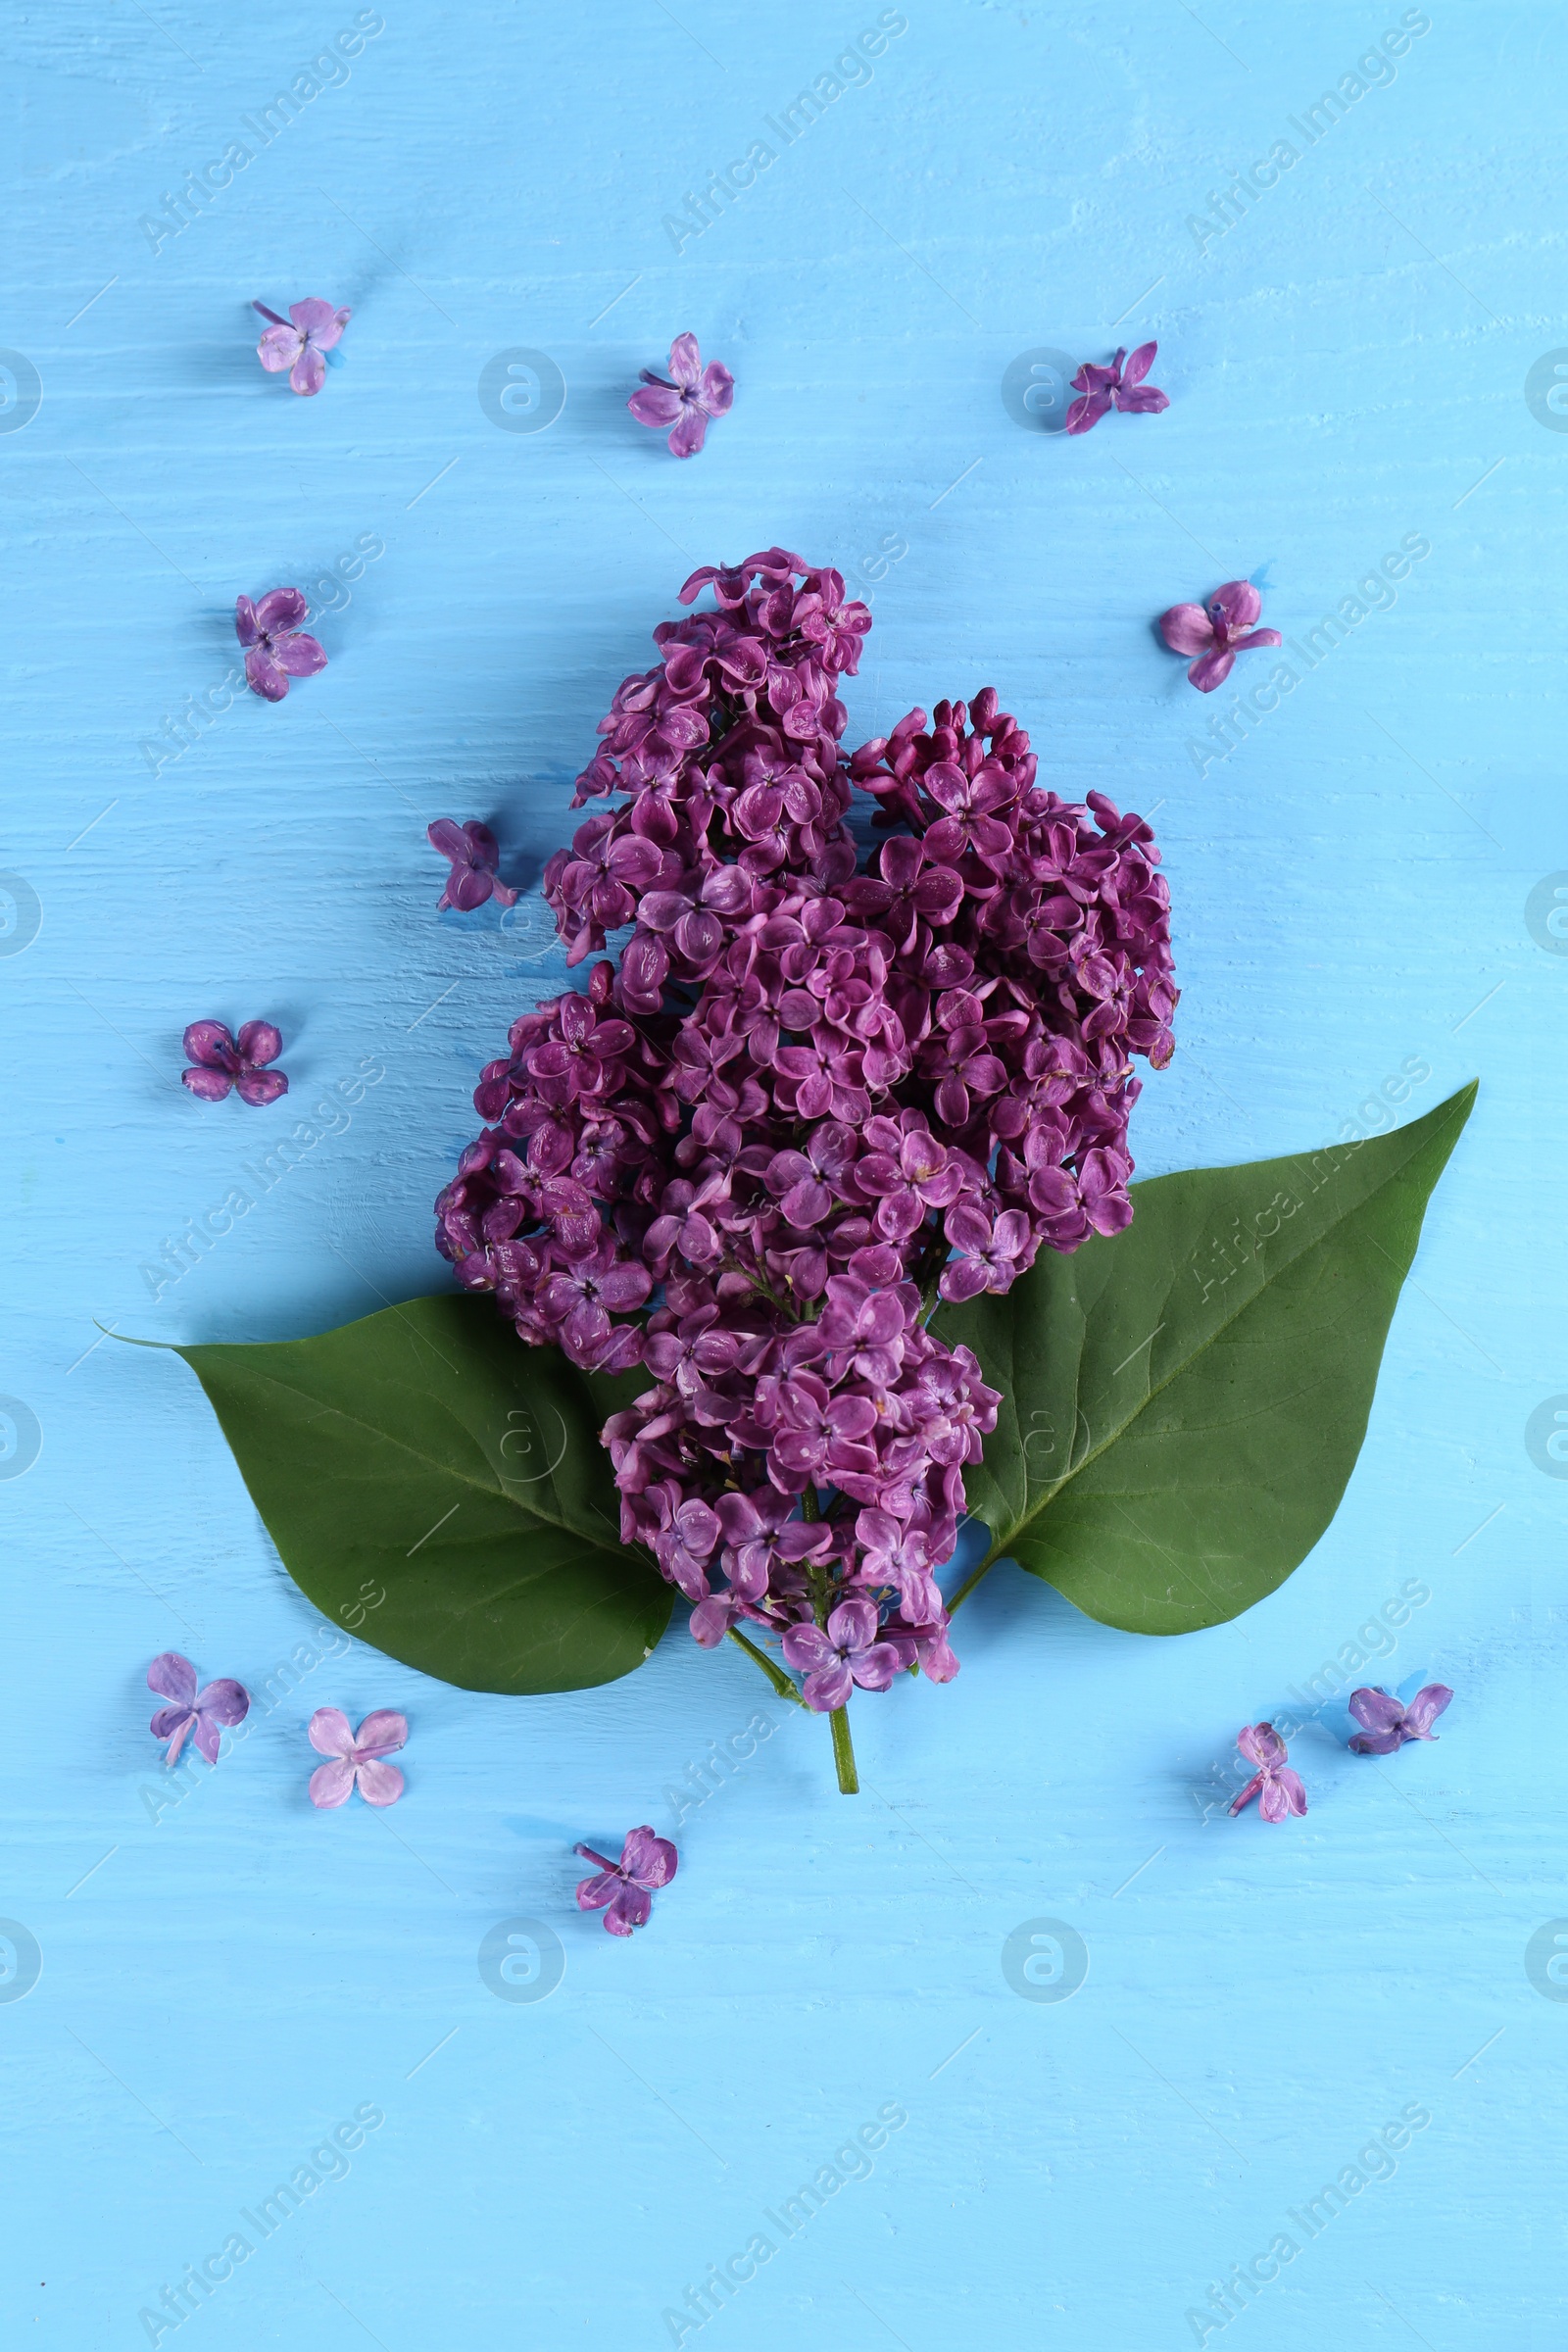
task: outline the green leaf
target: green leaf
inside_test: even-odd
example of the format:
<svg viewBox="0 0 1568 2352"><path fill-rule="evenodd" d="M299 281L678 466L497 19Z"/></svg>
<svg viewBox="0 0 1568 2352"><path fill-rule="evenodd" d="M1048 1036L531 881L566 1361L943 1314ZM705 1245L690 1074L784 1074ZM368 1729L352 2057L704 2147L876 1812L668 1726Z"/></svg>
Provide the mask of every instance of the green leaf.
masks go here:
<svg viewBox="0 0 1568 2352"><path fill-rule="evenodd" d="M1004 1401L982 1464L965 1473L969 1505L995 1538L988 1561L1009 1555L1101 1622L1154 1635L1191 1631L1230 1619L1277 1588L1331 1522L1362 1444L1389 1322L1417 1246L1425 1205L1476 1097L1473 1083L1424 1117L1389 1135L1293 1157L1175 1174L1134 1186L1134 1222L1114 1239L1093 1238L1071 1256L1046 1251L1009 1293L942 1310L938 1331L971 1347Z"/></svg>
<svg viewBox="0 0 1568 2352"><path fill-rule="evenodd" d="M319 1337L279 1344L192 1346L177 1349L202 1380L255 1502L289 1572L324 1616L405 1662L459 1687L518 1694L576 1690L611 1682L642 1664L665 1628L674 1596L642 1547L622 1546L612 1468L599 1437L605 1416L645 1382L602 1382L573 1368L555 1348L525 1347L486 1298L452 1295L413 1300Z"/></svg>

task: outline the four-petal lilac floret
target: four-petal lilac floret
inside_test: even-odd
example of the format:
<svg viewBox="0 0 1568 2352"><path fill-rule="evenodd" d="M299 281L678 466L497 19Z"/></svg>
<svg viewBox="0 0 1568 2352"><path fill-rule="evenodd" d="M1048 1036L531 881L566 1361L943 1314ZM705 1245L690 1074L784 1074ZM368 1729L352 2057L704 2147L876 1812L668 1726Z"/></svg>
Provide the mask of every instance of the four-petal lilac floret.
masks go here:
<svg viewBox="0 0 1568 2352"><path fill-rule="evenodd" d="M492 898L505 909L516 902L517 891L500 881L497 870L500 852L496 837L489 827L474 819L460 824L451 819L438 819L426 828L430 844L450 862L451 870L437 904L439 909L453 908L465 912L473 910Z"/></svg>
<svg viewBox="0 0 1568 2352"><path fill-rule="evenodd" d="M194 1733L194 1745L210 1765L218 1762L220 1731L243 1722L250 1705L249 1694L237 1681L220 1679L198 1690L196 1672L191 1662L179 1653L160 1653L147 1672L147 1688L172 1703L156 1711L149 1726L155 1737L168 1742L165 1761L172 1766L176 1762L187 1736Z"/></svg>
<svg viewBox="0 0 1568 2352"><path fill-rule="evenodd" d="M658 430L672 426L667 446L677 458L688 458L703 449L709 421L726 414L732 405L735 379L721 363L711 362L704 368L696 336L688 332L677 336L670 349L668 378L645 368L640 371L642 387L626 403L639 421Z"/></svg>
<svg viewBox="0 0 1568 2352"><path fill-rule="evenodd" d="M354 1733L344 1712L334 1707L322 1707L313 1714L307 1731L313 1747L331 1760L314 1770L308 1787L311 1803L320 1809L343 1806L357 1786L364 1800L376 1808L390 1806L403 1794L406 1781L401 1770L383 1759L406 1745L410 1727L402 1712L386 1709L373 1710Z"/></svg>
<svg viewBox="0 0 1568 2352"><path fill-rule="evenodd" d="M880 1691L889 1688L902 1660L894 1642L881 1639L877 1607L868 1597L853 1596L840 1602L828 1615L824 1629L812 1623L794 1626L784 1635L783 1653L787 1663L805 1674L803 1695L808 1706L818 1712L832 1712L846 1705L854 1686Z"/></svg>
<svg viewBox="0 0 1568 2352"><path fill-rule="evenodd" d="M327 665L327 656L318 640L299 626L309 615L308 600L297 587L281 587L267 593L255 604L243 594L236 599L236 634L245 652L245 668L250 689L268 701L278 702L288 694L290 678L315 675Z"/></svg>
<svg viewBox="0 0 1568 2352"><path fill-rule="evenodd" d="M182 1085L199 1099L211 1102L225 1100L231 1089L250 1106L264 1106L289 1091L287 1075L271 1067L282 1050L281 1032L270 1022L256 1020L244 1023L235 1039L221 1021L200 1020L188 1025L183 1035L183 1048L193 1065L182 1072Z"/></svg>
<svg viewBox="0 0 1568 2352"><path fill-rule="evenodd" d="M1169 406L1168 395L1144 381L1157 352L1157 344L1152 340L1129 354L1119 347L1109 367L1084 363L1073 377L1070 389L1081 396L1069 404L1064 427L1068 434L1082 434L1092 429L1111 409L1130 414L1158 414Z"/></svg>
<svg viewBox="0 0 1568 2352"><path fill-rule="evenodd" d="M1258 590L1245 579L1224 583L1209 600L1207 607L1179 603L1160 615L1159 628L1166 644L1179 655L1199 657L1188 671L1190 683L1201 693L1212 692L1228 678L1238 652L1281 646L1283 640L1277 629L1253 627L1262 608Z"/></svg>
<svg viewBox="0 0 1568 2352"><path fill-rule="evenodd" d="M1348 1741L1352 1752L1379 1755L1392 1753L1407 1742L1436 1740L1430 1726L1446 1708L1454 1695L1450 1687L1433 1683L1422 1688L1406 1705L1379 1687L1357 1689L1348 1699L1349 1711L1364 1728Z"/></svg>
<svg viewBox="0 0 1568 2352"><path fill-rule="evenodd" d="M290 324L258 299L251 307L270 322L258 344L258 357L269 373L288 369L291 389L302 397L318 395L325 378L325 354L337 345L353 312L347 308L337 309L321 298L309 298L290 305Z"/></svg>
<svg viewBox="0 0 1568 2352"><path fill-rule="evenodd" d="M1287 1746L1270 1722L1243 1728L1236 1743L1244 1756L1258 1769L1227 1808L1233 1817L1258 1795L1260 1814L1265 1821L1275 1825L1291 1815L1301 1816L1307 1812L1307 1799L1300 1778L1287 1763Z"/></svg>
<svg viewBox="0 0 1568 2352"><path fill-rule="evenodd" d="M576 1902L581 1911L604 1910L606 1932L626 1938L651 1916L651 1895L671 1882L678 1868L678 1851L670 1841L657 1838L649 1825L643 1825L628 1832L618 1865L581 1842L572 1850L600 1866L598 1873L576 1885Z"/></svg>

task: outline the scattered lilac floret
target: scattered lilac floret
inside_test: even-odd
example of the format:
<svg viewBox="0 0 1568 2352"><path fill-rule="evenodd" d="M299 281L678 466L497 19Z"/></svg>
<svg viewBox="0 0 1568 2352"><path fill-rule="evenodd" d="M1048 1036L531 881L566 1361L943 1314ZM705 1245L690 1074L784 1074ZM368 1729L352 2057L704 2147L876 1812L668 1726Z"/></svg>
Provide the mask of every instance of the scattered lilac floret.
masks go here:
<svg viewBox="0 0 1568 2352"><path fill-rule="evenodd" d="M1234 1817L1256 1795L1263 1820L1279 1824L1290 1815L1302 1816L1307 1812L1307 1798L1299 1776L1287 1765L1287 1746L1272 1725L1266 1722L1243 1728L1236 1741L1245 1758L1259 1769L1230 1804L1229 1813Z"/></svg>
<svg viewBox="0 0 1568 2352"><path fill-rule="evenodd" d="M400 1769L382 1759L406 1745L409 1728L406 1717L396 1710L374 1710L354 1733L341 1709L326 1707L316 1710L307 1729L312 1745L330 1760L313 1771L308 1789L312 1804L322 1809L343 1806L357 1785L364 1801L379 1808L391 1805L403 1794L406 1781Z"/></svg>
<svg viewBox="0 0 1568 2352"><path fill-rule="evenodd" d="M320 391L325 375L325 355L337 345L353 313L347 308L337 309L321 298L309 298L290 306L289 322L257 299L251 307L270 322L257 346L262 367L270 373L288 370L291 389L301 396L314 396Z"/></svg>
<svg viewBox="0 0 1568 2352"><path fill-rule="evenodd" d="M1433 1684L1423 1687L1406 1705L1379 1687L1357 1689L1348 1699L1349 1711L1365 1729L1348 1741L1351 1751L1361 1754L1380 1755L1396 1752L1402 1744L1417 1740L1434 1740L1436 1736L1429 1727L1449 1705L1454 1692L1447 1686Z"/></svg>
<svg viewBox="0 0 1568 2352"><path fill-rule="evenodd" d="M221 1021L204 1020L188 1024L183 1036L183 1048L193 1065L182 1072L182 1084L202 1101L223 1101L233 1088L250 1106L264 1106L289 1091L286 1074L268 1066L275 1061L283 1047L280 1033L273 1024L256 1019L243 1025L235 1039Z"/></svg>
<svg viewBox="0 0 1568 2352"><path fill-rule="evenodd" d="M670 428L668 447L677 458L689 458L703 449L709 421L727 413L733 403L734 379L723 364L712 362L703 368L698 341L691 332L676 336L669 353L669 378L646 369L640 370L642 388L627 401L631 413L644 424L657 429Z"/></svg>
<svg viewBox="0 0 1568 2352"><path fill-rule="evenodd" d="M220 1678L198 1691L195 1668L181 1653L160 1653L147 1672L148 1689L172 1703L156 1711L149 1726L155 1738L168 1742L165 1763L173 1766L188 1736L194 1731L194 1745L210 1765L218 1761L220 1730L238 1725L249 1712L250 1696L238 1682Z"/></svg>
<svg viewBox="0 0 1568 2352"><path fill-rule="evenodd" d="M1129 414L1157 414L1169 407L1168 395L1143 381L1157 352L1157 343L1152 341L1135 349L1129 357L1124 347L1118 349L1109 367L1085 363L1072 379L1070 388L1081 396L1069 405L1064 427L1068 434L1086 434L1112 409Z"/></svg>
<svg viewBox="0 0 1568 2352"><path fill-rule="evenodd" d="M673 1843L656 1837L649 1825L643 1825L628 1832L618 1865L581 1842L573 1851L601 1866L597 1874L577 1884L576 1901L580 1911L604 1910L606 1933L627 1938L651 1917L652 1893L667 1885L677 1873L678 1853Z"/></svg>
<svg viewBox="0 0 1568 2352"><path fill-rule="evenodd" d="M874 1601L862 1596L853 1596L839 1603L829 1614L825 1629L809 1623L793 1626L783 1637L785 1662L806 1675L802 1692L808 1706L817 1712L833 1712L846 1704L855 1686L873 1690L887 1690L902 1662L899 1648L893 1642L879 1638L879 1613Z"/></svg>
<svg viewBox="0 0 1568 2352"><path fill-rule="evenodd" d="M1211 692L1228 678L1238 652L1280 646L1283 640L1276 629L1252 627L1261 611L1261 597L1250 581L1230 581L1217 590L1205 608L1192 604L1177 604L1162 614L1158 625L1165 642L1177 654L1199 656L1188 672L1189 680L1199 692Z"/></svg>
<svg viewBox="0 0 1568 2352"><path fill-rule="evenodd" d="M519 893L498 879L499 846L491 829L474 819L461 824L446 818L429 824L426 835L434 848L451 862L451 870L437 904L438 909L474 910L492 897L504 908L514 905Z"/></svg>
<svg viewBox="0 0 1568 2352"><path fill-rule="evenodd" d="M327 665L327 656L318 641L299 627L309 615L308 600L298 588L284 587L270 591L254 604L243 594L236 599L236 635L245 652L246 676L252 692L275 703L288 695L290 678L315 675Z"/></svg>

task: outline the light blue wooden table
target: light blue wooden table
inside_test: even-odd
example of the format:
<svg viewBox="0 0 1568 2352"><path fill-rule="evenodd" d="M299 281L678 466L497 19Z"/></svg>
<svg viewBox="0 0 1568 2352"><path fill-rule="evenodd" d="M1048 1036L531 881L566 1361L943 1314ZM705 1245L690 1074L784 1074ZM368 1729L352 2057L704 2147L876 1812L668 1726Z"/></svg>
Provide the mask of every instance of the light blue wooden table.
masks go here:
<svg viewBox="0 0 1568 2352"><path fill-rule="evenodd" d="M4 1319L3 2085L5 2346L86 2352L149 2342L317 2352L688 2345L1150 2352L1186 2345L1546 2348L1562 2341L1561 1728L1563 1394L1564 576L1563 23L1550 6L1066 7L795 5L315 8L93 1L11 16L0 474L5 506ZM1102 1630L1010 1568L960 1618L961 1678L858 1708L862 1799L836 1795L823 1727L783 1718L743 1657L700 1653L677 1626L644 1673L599 1693L523 1703L447 1690L318 1621L278 1565L191 1374L97 1330L168 1339L289 1336L440 1286L429 1206L473 1120L468 1090L514 1014L562 982L535 897L514 918L438 916L428 819L486 816L532 887L606 703L693 566L777 540L840 566L875 604L851 736L992 680L1034 733L1046 780L1155 812L1175 900L1181 1050L1134 1120L1144 1174L1365 1134L1483 1079L1394 1327L1365 1453L1335 1525L1291 1584L1233 1627L1163 1643ZM1337 1681L1450 1682L1441 1744L1363 1764L1330 1704L1296 1744L1313 1809L1284 1830L1223 1819L1234 1735L1330 1663ZM1266 618L1295 640L1339 613L1300 686L1223 744L1151 621L1233 575L1262 576ZM1153 335L1171 410L1068 442L1002 394L1045 351L1091 358ZM319 1703L408 1711L408 1794L392 1813L311 1811L304 1723ZM318 596L331 667L276 708L226 695L233 597L289 581ZM142 1674L166 1645L259 1693L249 1733L214 1770L163 1776ZM681 1875L631 1946L571 1910L572 1847L646 1820L680 1838ZM687 466L624 412L637 373L687 327L736 374L735 410ZM200 1106L176 1083L188 1019L279 1022L293 1090L281 1113ZM257 368L251 298L351 303L343 365L308 403ZM279 1132L357 1075L374 1080L227 1235L179 1249ZM778 1726L699 1803L694 1774L761 1708ZM564 409L540 423L521 351L560 370ZM706 225L664 223L749 154ZM1428 549L1386 593L1356 587L1412 540ZM1357 2155L1404 2115L1397 2153Z"/></svg>

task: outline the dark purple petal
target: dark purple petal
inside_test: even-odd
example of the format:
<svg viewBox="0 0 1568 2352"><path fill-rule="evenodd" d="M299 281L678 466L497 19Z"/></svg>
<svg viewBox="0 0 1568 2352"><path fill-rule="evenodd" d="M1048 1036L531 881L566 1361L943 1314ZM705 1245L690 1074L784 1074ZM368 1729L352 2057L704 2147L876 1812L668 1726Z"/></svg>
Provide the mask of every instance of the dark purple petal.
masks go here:
<svg viewBox="0 0 1568 2352"><path fill-rule="evenodd" d="M245 654L245 666L248 684L253 692L271 702L279 702L287 696L288 678L272 660L270 651L256 644Z"/></svg>
<svg viewBox="0 0 1568 2352"><path fill-rule="evenodd" d="M202 1690L195 1702L198 1711L204 1718L228 1729L244 1720L250 1708L249 1694L238 1682L226 1678L216 1681Z"/></svg>
<svg viewBox="0 0 1568 2352"><path fill-rule="evenodd" d="M1404 1734L1407 1739L1425 1740L1433 1737L1429 1727L1447 1707L1453 1696L1452 1689L1435 1683L1420 1690L1404 1711Z"/></svg>
<svg viewBox="0 0 1568 2352"><path fill-rule="evenodd" d="M245 1059L259 1066L264 1066L276 1060L282 1050L281 1034L274 1024L259 1019L248 1022L242 1026L235 1041L238 1052ZM186 1051L191 1051L187 1031Z"/></svg>
<svg viewBox="0 0 1568 2352"><path fill-rule="evenodd" d="M273 653L278 666L290 677L303 677L317 674L327 665L327 656L318 640L312 634L297 632L274 639Z"/></svg>
<svg viewBox="0 0 1568 2352"><path fill-rule="evenodd" d="M308 602L302 591L295 587L280 587L265 594L255 606L255 617L259 630L268 635L296 628L308 617Z"/></svg>

